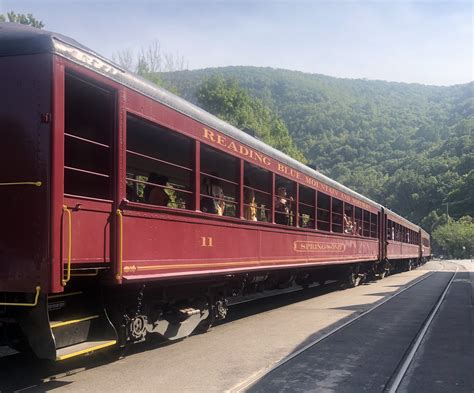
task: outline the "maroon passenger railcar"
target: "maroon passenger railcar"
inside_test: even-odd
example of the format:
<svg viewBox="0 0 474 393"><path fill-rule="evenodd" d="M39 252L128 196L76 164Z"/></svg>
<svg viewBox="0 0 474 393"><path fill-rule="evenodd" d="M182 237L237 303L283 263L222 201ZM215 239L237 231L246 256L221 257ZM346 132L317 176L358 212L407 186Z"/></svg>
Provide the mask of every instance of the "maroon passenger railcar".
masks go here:
<svg viewBox="0 0 474 393"><path fill-rule="evenodd" d="M304 286L334 278L345 280L348 285L356 285L365 274L382 275L398 266L407 269L429 256L429 235L413 224L380 205L309 168L174 95L126 71L67 37L23 26L4 23L0 25L0 169L0 203L3 208L0 241L0 322L9 345L19 347L26 341L39 357L61 360L106 347L140 341L152 332L169 339L183 338L197 329L205 330L217 318L225 318L228 297L296 284Z"/></svg>

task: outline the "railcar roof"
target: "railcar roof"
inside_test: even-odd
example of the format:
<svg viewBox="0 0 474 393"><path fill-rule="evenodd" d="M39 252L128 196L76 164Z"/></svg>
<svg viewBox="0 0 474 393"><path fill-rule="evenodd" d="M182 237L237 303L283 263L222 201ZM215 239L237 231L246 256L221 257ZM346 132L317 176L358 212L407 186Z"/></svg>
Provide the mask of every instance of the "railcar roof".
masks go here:
<svg viewBox="0 0 474 393"><path fill-rule="evenodd" d="M132 73L125 70L99 54L68 37L60 34L13 23L0 23L0 56L7 56L46 53L54 53L62 56L104 75L109 78L149 97L212 128L253 148L305 174L321 181L336 189L365 202L379 209L383 206L320 173L277 150L185 100ZM416 225L395 213L390 211L394 215L411 226Z"/></svg>

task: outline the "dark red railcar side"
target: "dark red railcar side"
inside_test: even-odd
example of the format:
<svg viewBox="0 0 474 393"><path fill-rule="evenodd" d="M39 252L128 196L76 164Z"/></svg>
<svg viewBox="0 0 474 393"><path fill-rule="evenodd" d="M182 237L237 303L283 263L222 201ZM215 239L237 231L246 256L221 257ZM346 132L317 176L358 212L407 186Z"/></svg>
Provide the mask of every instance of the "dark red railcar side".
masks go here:
<svg viewBox="0 0 474 393"><path fill-rule="evenodd" d="M35 293L37 286L41 286L41 290L47 293L51 290L50 279L52 268L49 249L51 220L50 213L50 180L51 149L50 145L52 102L51 93L52 77L52 67L51 56L47 54L34 54L30 55L5 57L0 59L0 169L0 205L2 209L2 225L0 237L0 291L30 292Z"/></svg>
<svg viewBox="0 0 474 393"><path fill-rule="evenodd" d="M228 297L250 292L342 278L351 286L368 274L382 275L401 261L404 267L425 255L418 238L419 228L374 202L321 175L173 95L121 70L110 62L68 38L22 26L0 23L0 82L2 86L0 117L2 143L0 147L0 203L5 209L0 246L0 307L5 306L6 320L17 319L31 347L40 357L60 360L110 346L143 340L151 332L170 339L184 337L197 328L205 329L217 318L225 318ZM132 156L139 160L151 160L161 167L170 165L186 172L190 179L188 188L167 187L189 199L182 208L152 205L128 198L128 183L146 185L142 171L130 178ZM235 207L233 217L204 213L201 205L205 199L202 180L211 175L202 168L204 148L235 162L234 198L226 202ZM168 162L162 157L151 157L128 146L133 122L139 122L145 127L185 138L190 147L188 166ZM267 222L245 219L245 192L250 188L244 176L248 165L267 174L270 186L264 214ZM291 220L286 225L278 224L275 201L277 181L288 184L293 194ZM13 345L22 340L21 334L10 337ZM401 231L396 237L388 230L389 226ZM328 205L320 204L319 195L326 198ZM214 162L215 169L225 163Z"/></svg>

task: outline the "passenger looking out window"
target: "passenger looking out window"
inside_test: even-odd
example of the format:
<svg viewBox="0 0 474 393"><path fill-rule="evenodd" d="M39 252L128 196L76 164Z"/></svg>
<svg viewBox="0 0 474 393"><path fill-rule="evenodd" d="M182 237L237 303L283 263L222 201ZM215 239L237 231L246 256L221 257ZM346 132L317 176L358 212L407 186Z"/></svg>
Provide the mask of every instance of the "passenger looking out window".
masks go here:
<svg viewBox="0 0 474 393"><path fill-rule="evenodd" d="M345 213L343 218L344 220L344 233L350 234L354 234L354 225L351 219L350 219Z"/></svg>
<svg viewBox="0 0 474 393"><path fill-rule="evenodd" d="M204 178L203 190L207 196L203 197L201 201L201 209L203 212L220 215L221 217L224 213L225 206L224 195L223 190L218 179L213 177Z"/></svg>
<svg viewBox="0 0 474 393"><path fill-rule="evenodd" d="M252 221L257 221L257 205L254 191L255 190L246 188L245 191L245 198L246 204L244 210L246 219Z"/></svg>
<svg viewBox="0 0 474 393"><path fill-rule="evenodd" d="M258 221L267 222L271 221L272 189L272 174L268 171L244 161L244 213L243 211L244 218L250 221Z"/></svg>
<svg viewBox="0 0 474 393"><path fill-rule="evenodd" d="M294 198L290 197L288 199L286 187L281 186L277 188L275 207L275 222L279 224L290 225L291 204Z"/></svg>
<svg viewBox="0 0 474 393"><path fill-rule="evenodd" d="M161 176L156 173L151 173L148 178L146 186L144 190L144 197L146 202L152 204L162 206L167 206L170 200L169 196L165 191L165 187L167 186L168 178L165 176Z"/></svg>

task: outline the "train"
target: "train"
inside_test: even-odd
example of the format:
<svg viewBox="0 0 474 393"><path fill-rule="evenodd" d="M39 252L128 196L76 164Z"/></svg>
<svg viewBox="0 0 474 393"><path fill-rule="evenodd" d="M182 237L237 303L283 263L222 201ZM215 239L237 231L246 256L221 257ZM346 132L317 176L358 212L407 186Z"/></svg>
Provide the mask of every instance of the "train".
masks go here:
<svg viewBox="0 0 474 393"><path fill-rule="evenodd" d="M294 286L304 288L336 279L350 288L367 278L382 278L390 272L411 269L431 258L430 237L426 231L385 207L331 179L175 95L130 72L66 36L13 23L0 23L0 204L2 208L0 243L0 342L20 351L32 351L38 358L59 361L108 348L119 348L155 337L174 341L205 330L227 315L229 298Z"/></svg>

